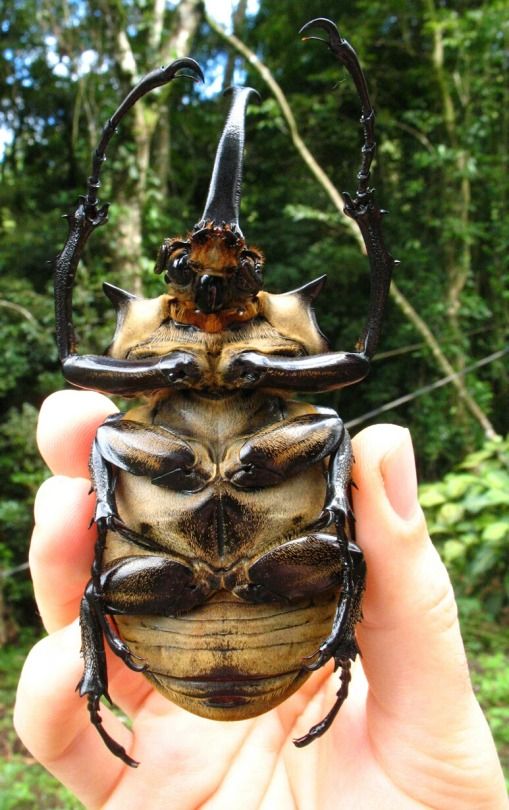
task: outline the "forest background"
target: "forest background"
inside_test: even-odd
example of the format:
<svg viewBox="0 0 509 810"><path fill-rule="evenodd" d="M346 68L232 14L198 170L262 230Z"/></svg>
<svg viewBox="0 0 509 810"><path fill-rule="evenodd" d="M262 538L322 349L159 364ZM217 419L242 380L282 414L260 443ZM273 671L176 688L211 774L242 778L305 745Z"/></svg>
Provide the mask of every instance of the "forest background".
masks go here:
<svg viewBox="0 0 509 810"><path fill-rule="evenodd" d="M151 272L163 237L185 233L203 211L213 158L226 107L220 91L233 83L249 84L260 91L262 102L249 108L241 223L249 242L262 248L266 256L266 289L284 292L327 272L327 287L316 305L318 321L335 349L352 350L365 318L370 278L357 231L343 214L340 190L354 191L360 153L359 103L350 78L319 43L302 43L297 30L311 17L330 16L359 53L376 110L378 151L372 178L379 203L391 211L384 223L387 243L398 260L381 347L368 382L320 399L337 409L354 433L370 421L393 421L411 428L418 459L422 498L434 537L454 577L473 676L505 760L509 751L509 678L507 674L509 497L509 378L507 365L509 133L508 94L509 32L507 0L349 0L270 0L202 3L197 0L4 0L0 8L0 323L0 402L3 414L0 430L0 665L8 684L0 695L5 767L0 773L8 807L60 806L49 784L17 779L27 756L7 729L12 686L25 647L40 629L31 594L26 564L34 494L46 473L33 442L37 412L44 397L62 386L53 332L52 260L64 242L67 229L62 217L84 191L92 153L103 125L138 77L178 56L193 55L206 71L204 86L182 80L150 95L134 109L109 147L100 199L112 202L109 224L93 235L80 268L75 293L76 324L82 350L101 353L111 340L115 317L100 287L104 279L133 292L159 296L162 281ZM216 22L221 11L228 33Z"/></svg>

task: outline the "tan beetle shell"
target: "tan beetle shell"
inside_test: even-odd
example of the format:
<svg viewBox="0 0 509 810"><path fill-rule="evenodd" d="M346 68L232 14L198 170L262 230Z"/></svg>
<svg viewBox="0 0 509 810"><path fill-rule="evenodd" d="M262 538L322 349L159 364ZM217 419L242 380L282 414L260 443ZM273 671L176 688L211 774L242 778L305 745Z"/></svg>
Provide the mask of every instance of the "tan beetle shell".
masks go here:
<svg viewBox="0 0 509 810"><path fill-rule="evenodd" d="M147 425L166 425L186 440L209 475L208 486L196 493L182 493L154 486L148 478L120 471L115 492L118 514L130 528L151 538L170 558L192 563L194 571L213 572L220 583L245 570L261 555L302 534L319 514L325 500L325 462L321 462L275 486L256 491L238 490L223 474L238 461L240 448L252 432L273 423L278 393L225 391L220 400L195 391L157 394L150 403L131 410L125 418ZM330 631L337 602L337 589L298 602L248 603L220 585L202 605L178 616L119 615L114 618L130 650L149 665L145 676L169 699L193 713L215 719L242 719L260 714L282 702L304 682L310 673L302 667L305 656L312 656ZM327 346L317 328L307 299L299 293L278 295L259 294L260 318L217 334L179 328L167 317L171 299L166 295L152 301L129 299L119 311L117 332L109 352L115 358L165 355L176 349L192 352L206 372L212 388L221 388L221 374L231 354L250 349L269 354L301 355L322 352ZM147 553L113 533L109 533L104 556L104 565L125 556ZM288 416L315 412L313 405L284 401Z"/></svg>

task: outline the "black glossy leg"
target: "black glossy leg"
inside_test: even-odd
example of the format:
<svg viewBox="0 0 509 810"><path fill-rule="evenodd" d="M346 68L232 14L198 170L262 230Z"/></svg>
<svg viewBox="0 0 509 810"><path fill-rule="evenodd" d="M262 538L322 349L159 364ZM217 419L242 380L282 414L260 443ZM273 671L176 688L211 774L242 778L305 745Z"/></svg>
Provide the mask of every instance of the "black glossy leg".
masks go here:
<svg viewBox="0 0 509 810"><path fill-rule="evenodd" d="M150 478L153 484L182 492L197 492L206 486L212 474L196 457L191 445L170 429L156 425L146 425L117 416L108 420L98 429L95 444L97 451L105 462L132 474Z"/></svg>
<svg viewBox="0 0 509 810"><path fill-rule="evenodd" d="M320 393L336 390L358 382L365 378L369 372L370 366L369 358L363 353L344 353L336 352L293 358L285 356L267 355L251 351L241 353L234 357L225 375L225 382L236 387L251 389L270 387L285 390Z"/></svg>
<svg viewBox="0 0 509 810"><path fill-rule="evenodd" d="M120 562L111 564L89 582L82 601L80 616L80 624L82 636L82 652L84 660L84 674L77 687L81 696L87 695L90 718L109 750L127 764L135 768L138 763L129 756L122 747L105 732L100 713L100 701L103 696L110 701L104 643L104 637L113 651L132 670L140 672L146 669L145 664L135 662L132 653L110 624L107 616L113 614L175 615L183 611L188 610L203 602L209 590L207 586L196 581L190 568L166 557L151 557L134 556L123 558ZM102 557L102 543L99 547Z"/></svg>
<svg viewBox="0 0 509 810"><path fill-rule="evenodd" d="M348 695L349 685L351 678L351 661L348 659L340 661L338 665L341 670L339 691L336 694L336 700L333 706L322 721L313 726L306 734L299 738L293 740L295 747L304 747L322 735L329 729Z"/></svg>
<svg viewBox="0 0 509 810"><path fill-rule="evenodd" d="M122 657L126 664L134 669L141 669L138 665L131 665L132 660L128 649L117 635L112 631L105 618L99 574L107 528L105 518L98 520L98 538L91 580L82 599L80 614L80 624L82 643L82 654L84 661L84 670L83 675L77 686L80 696L87 696L87 705L91 722L97 730L109 750L129 766L137 767L138 763L128 755L124 748L108 735L103 727L100 712L100 701L103 696L111 703L108 693L108 681L104 641L104 633L114 650L116 645L125 648L125 653Z"/></svg>
<svg viewBox="0 0 509 810"><path fill-rule="evenodd" d="M272 486L308 468L335 452L340 443L344 430L341 420L334 411L327 409L320 409L318 413L306 414L289 418L261 430L251 436L242 447L239 454L240 463L227 470L225 476L238 488L254 488Z"/></svg>
<svg viewBox="0 0 509 810"><path fill-rule="evenodd" d="M348 659L354 660L359 651L355 637L355 627L361 618L361 602L365 584L366 568L362 551L355 543L339 540L341 551L342 564L340 597L329 636L320 647L313 659L305 668L313 671L322 667L330 658L334 658L336 665L340 665L341 661Z"/></svg>
<svg viewBox="0 0 509 810"><path fill-rule="evenodd" d="M272 600L294 601L313 597L323 592L338 588L342 580L342 550L333 534L318 532L286 542L263 555L251 565L248 571L249 584L243 589L241 585L235 589L235 593L248 601L274 601Z"/></svg>
<svg viewBox="0 0 509 810"><path fill-rule="evenodd" d="M342 660L355 659L358 649L355 637L355 627L361 616L361 600L365 585L366 568L362 551L355 543L355 524L350 495L351 470L353 459L349 433L344 429L341 441L332 456L329 465L326 499L323 511L317 522L317 528L334 525L337 540L341 553L341 592L330 635L320 647L311 663L306 667L312 670L319 669L333 656L337 666Z"/></svg>
<svg viewBox="0 0 509 810"><path fill-rule="evenodd" d="M334 524L339 521L341 525L341 532L347 540L354 541L355 537L354 517L350 500L351 474L353 459L351 441L348 432L340 421L342 430L338 441L331 454L327 474L327 489L324 507L320 516L317 520L315 526L321 529Z"/></svg>
<svg viewBox="0 0 509 810"><path fill-rule="evenodd" d="M327 18L317 18L305 24L299 33L318 28L326 33L326 39L312 36L305 39L319 39L327 44L336 59L345 66L354 81L361 104L362 113L360 121L363 128L364 140L361 155L361 165L357 175L357 189L353 198L344 192L345 206L344 213L356 221L362 234L370 264L371 278L371 289L369 309L366 325L357 343L357 348L369 358L373 356L379 343L382 321L389 290L393 267L396 262L385 247L381 226L382 218L385 213L374 201L374 191L369 185L371 164L376 150L375 131L375 113L369 95L367 84L355 50L340 34L335 24Z"/></svg>
<svg viewBox="0 0 509 810"><path fill-rule="evenodd" d="M100 661L94 662L94 643L101 637L101 643L97 650L103 648L102 635L106 638L112 651L121 658L128 667L136 671L142 670L143 666L134 661L129 650L111 624L107 621L103 589L103 555L108 531L120 531L126 529L117 512L114 494L114 473L111 465L102 454L97 437L93 445L90 463L93 485L96 495L97 504L94 518L98 531L94 559L92 566L92 577L86 589L82 602L82 622L83 645L86 671L87 656L91 661L91 673L101 673ZM113 423L121 418L121 414L117 414L106 420ZM106 682L106 671L98 679L98 685Z"/></svg>
<svg viewBox="0 0 509 810"><path fill-rule="evenodd" d="M124 748L111 737L103 728L100 710L100 703L103 696L111 702L107 692L107 679L104 646L101 633L97 626L94 627L93 615L88 611L86 605L83 605L80 617L80 623L82 627L83 651L86 662L84 675L77 687L80 696L87 696L87 707L92 725L96 728L107 748L124 762L131 767L137 767L139 763L128 755ZM85 646L85 635L83 631L83 627L87 628L88 647Z"/></svg>
<svg viewBox="0 0 509 810"><path fill-rule="evenodd" d="M122 396L130 396L148 391L170 388L189 388L200 379L201 373L195 358L190 352L175 351L162 358L150 358L143 360L121 360L103 356L70 354L62 359L62 371L66 380L77 387Z"/></svg>
<svg viewBox="0 0 509 810"><path fill-rule="evenodd" d="M155 88L167 84L183 69L190 72L190 78L203 80L203 73L195 60L185 57L176 60L168 66L156 69L143 78L127 95L103 129L100 141L93 154L91 175L88 179L86 195L79 198L77 208L68 217L69 232L65 245L56 259L54 280L56 332L58 350L66 379L78 386L111 393L126 394L166 387L173 384L173 370L159 367L156 371L151 363L119 361L117 366L106 358L95 356L80 358L76 353L76 340L73 327L72 296L76 273L82 254L93 231L105 223L108 217L108 204L100 206L97 194L100 187L100 172L106 157L106 149L122 118L140 98Z"/></svg>

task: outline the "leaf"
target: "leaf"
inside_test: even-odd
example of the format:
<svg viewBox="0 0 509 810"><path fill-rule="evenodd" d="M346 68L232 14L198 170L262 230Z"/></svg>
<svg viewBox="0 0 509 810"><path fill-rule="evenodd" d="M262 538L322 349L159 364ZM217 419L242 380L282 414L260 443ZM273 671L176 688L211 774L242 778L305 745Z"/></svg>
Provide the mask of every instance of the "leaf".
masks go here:
<svg viewBox="0 0 509 810"><path fill-rule="evenodd" d="M420 503L423 508L431 508L435 506L440 505L446 502L445 496L441 493L436 485L425 485L420 488L419 499Z"/></svg>
<svg viewBox="0 0 509 810"><path fill-rule="evenodd" d="M464 510L462 505L453 503L446 503L441 508L438 515L438 519L447 525L455 524L460 521L463 516Z"/></svg>
<svg viewBox="0 0 509 810"><path fill-rule="evenodd" d="M484 478L484 480L489 487L495 489L500 489L505 492L509 492L509 474L501 469L495 469L488 471Z"/></svg>
<svg viewBox="0 0 509 810"><path fill-rule="evenodd" d="M461 497L470 489L479 485L479 481L476 476L467 474L451 474L446 477L445 482L446 494L449 499L457 499Z"/></svg>
<svg viewBox="0 0 509 810"><path fill-rule="evenodd" d="M444 545L442 551L442 556L446 564L458 559L465 555L465 546L461 541L457 540L448 540Z"/></svg>
<svg viewBox="0 0 509 810"><path fill-rule="evenodd" d="M494 550L491 546L485 545L479 551L475 558L473 563L470 567L469 571L471 578L476 578L485 573L492 568L493 568L497 561L497 556Z"/></svg>
<svg viewBox="0 0 509 810"><path fill-rule="evenodd" d="M492 452L488 449L484 449L468 455L464 461L459 465L461 469L473 469L477 467L484 461L492 456Z"/></svg>
<svg viewBox="0 0 509 810"><path fill-rule="evenodd" d="M490 542L497 543L509 535L509 520L504 520L502 521L497 521L486 527L482 533L483 540Z"/></svg>

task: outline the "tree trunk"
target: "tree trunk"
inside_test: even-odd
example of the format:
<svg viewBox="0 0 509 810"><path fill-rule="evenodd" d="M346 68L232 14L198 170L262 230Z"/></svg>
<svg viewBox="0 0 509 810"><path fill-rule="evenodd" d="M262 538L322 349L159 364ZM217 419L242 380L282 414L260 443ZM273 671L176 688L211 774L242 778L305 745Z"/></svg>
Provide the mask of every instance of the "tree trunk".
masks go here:
<svg viewBox="0 0 509 810"><path fill-rule="evenodd" d="M117 199L122 208L112 262L113 269L122 280L122 284L135 294L142 295L142 266L143 250L142 237L144 208L146 199L148 174L155 133L160 122L166 115L167 94L162 90L152 96L149 103L144 97L138 101L133 109L134 119L133 135L135 146L133 159L135 180L129 180L129 172L124 172L125 179L117 193ZM175 10L172 31L169 36L164 34L164 17L166 4L160 0L154 0L153 13L153 24L150 31L151 70L156 64L168 63L189 54L193 37L200 21L201 3L197 0L182 0ZM142 71L137 63L134 51L125 30L121 29L116 32L117 53L116 60L124 75L129 75L131 85L141 78Z"/></svg>

